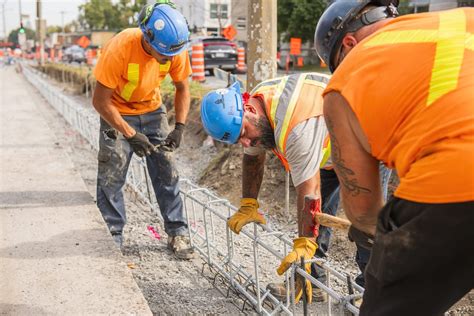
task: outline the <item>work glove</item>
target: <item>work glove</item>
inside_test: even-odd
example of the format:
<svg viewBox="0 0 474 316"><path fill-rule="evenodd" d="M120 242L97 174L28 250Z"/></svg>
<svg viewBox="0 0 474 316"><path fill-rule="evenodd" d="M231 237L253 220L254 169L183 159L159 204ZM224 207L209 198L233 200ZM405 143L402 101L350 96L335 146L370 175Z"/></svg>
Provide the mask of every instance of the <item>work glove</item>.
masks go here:
<svg viewBox="0 0 474 316"><path fill-rule="evenodd" d="M135 154L136 154L140 157L142 157L146 155L149 155L156 150L154 145L150 142L147 136L141 133L137 132L134 136L130 138L126 138L127 142L128 141L132 148Z"/></svg>
<svg viewBox="0 0 474 316"><path fill-rule="evenodd" d="M167 138L163 141L162 141L160 145L161 145L160 149L166 151L171 152L178 148L182 139L182 136L185 128L185 124L181 123L176 123L175 126L174 130L170 133L168 134Z"/></svg>
<svg viewBox="0 0 474 316"><path fill-rule="evenodd" d="M262 224L266 224L266 221L262 214L258 213L258 209L259 205L257 200L252 198L242 198L240 203L240 207L238 211L227 220L227 225L234 233L239 234L243 226L249 223L254 222Z"/></svg>
<svg viewBox="0 0 474 316"><path fill-rule="evenodd" d="M301 256L303 256L305 260L309 260L313 258L318 247L316 243L309 238L303 237L298 238L294 239L293 250L282 260L280 265L277 270L277 274L281 275L289 269L293 263L300 265L301 260ZM310 281L298 274L296 274L295 295L295 302L298 303L302 296L303 292L303 282L306 282L306 286L307 302L310 303L312 302L312 285ZM308 274L311 274L311 263L305 263L305 269Z"/></svg>

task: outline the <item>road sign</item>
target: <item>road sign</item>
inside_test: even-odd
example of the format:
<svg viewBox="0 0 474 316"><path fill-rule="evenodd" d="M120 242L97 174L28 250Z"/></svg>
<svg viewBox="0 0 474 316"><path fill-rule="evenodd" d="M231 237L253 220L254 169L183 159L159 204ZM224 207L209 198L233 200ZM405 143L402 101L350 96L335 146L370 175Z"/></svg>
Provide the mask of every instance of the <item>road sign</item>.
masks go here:
<svg viewBox="0 0 474 316"><path fill-rule="evenodd" d="M237 33L236 29L231 25L229 25L229 26L223 29L221 33L222 33L223 36L229 40L233 40Z"/></svg>
<svg viewBox="0 0 474 316"><path fill-rule="evenodd" d="M301 38L290 38L290 54L293 55L301 55Z"/></svg>
<svg viewBox="0 0 474 316"><path fill-rule="evenodd" d="M80 46L84 48L88 47L91 41L86 36L82 36L82 37L78 39L76 43Z"/></svg>

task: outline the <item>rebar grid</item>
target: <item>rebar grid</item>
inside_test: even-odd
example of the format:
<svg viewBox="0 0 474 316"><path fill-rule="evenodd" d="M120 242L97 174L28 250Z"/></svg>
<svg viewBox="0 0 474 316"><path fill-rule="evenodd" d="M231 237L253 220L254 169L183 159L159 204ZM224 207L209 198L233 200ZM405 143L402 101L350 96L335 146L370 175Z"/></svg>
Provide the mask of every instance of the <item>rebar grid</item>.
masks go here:
<svg viewBox="0 0 474 316"><path fill-rule="evenodd" d="M191 242L204 261L203 274L206 266L213 276L212 282L215 286L218 278L228 289L225 295L229 296L231 291L243 300L242 311L249 304L258 314L269 315L281 314L290 315L301 313L301 304L295 305L294 289L296 273L311 281L313 287L318 287L330 296L326 305L316 304L311 305L327 315L332 314L332 304L339 305L356 316L360 312L353 303L354 299L362 297L363 289L344 273L337 271L325 259L315 258L306 262L315 262L325 270L327 275L326 285L322 283L308 274L296 264L285 274L287 296L284 301L280 301L264 286L276 278L275 270L279 263L292 247L292 242L285 233L274 230L268 225L251 224L244 227L239 235L234 235L226 225L227 218L238 209L228 201L219 197L208 189L198 187L189 180L181 178L180 182ZM29 81L66 120L73 127L98 151L99 117L95 111L84 108L81 104L62 94L60 89L50 85L43 79L44 75L27 67L23 67L24 74ZM134 155L127 176L127 183L137 195L144 202L161 217L155 197L151 192L151 184L148 178L145 160ZM331 279L335 279L349 286L354 295L331 287Z"/></svg>

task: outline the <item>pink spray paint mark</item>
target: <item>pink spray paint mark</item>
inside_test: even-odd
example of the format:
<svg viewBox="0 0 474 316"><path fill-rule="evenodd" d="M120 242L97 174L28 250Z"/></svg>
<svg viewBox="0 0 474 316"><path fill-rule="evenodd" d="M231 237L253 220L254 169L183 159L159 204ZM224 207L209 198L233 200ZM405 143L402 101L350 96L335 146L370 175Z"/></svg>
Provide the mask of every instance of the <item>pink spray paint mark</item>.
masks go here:
<svg viewBox="0 0 474 316"><path fill-rule="evenodd" d="M148 231L150 231L150 232L153 236L155 238L159 240L161 239L161 237L158 232L153 228L155 227L148 225L150 226L147 226Z"/></svg>

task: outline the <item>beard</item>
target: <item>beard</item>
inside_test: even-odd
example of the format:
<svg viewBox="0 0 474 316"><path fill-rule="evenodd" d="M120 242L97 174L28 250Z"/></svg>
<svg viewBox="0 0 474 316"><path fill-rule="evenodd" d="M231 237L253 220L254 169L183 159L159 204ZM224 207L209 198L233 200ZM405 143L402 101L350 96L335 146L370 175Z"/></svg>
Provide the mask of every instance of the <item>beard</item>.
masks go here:
<svg viewBox="0 0 474 316"><path fill-rule="evenodd" d="M276 149L276 144L275 139L274 132L267 118L252 119L252 117L251 121L257 128L260 132L261 136L251 141L251 146L256 147L261 147L268 150Z"/></svg>

